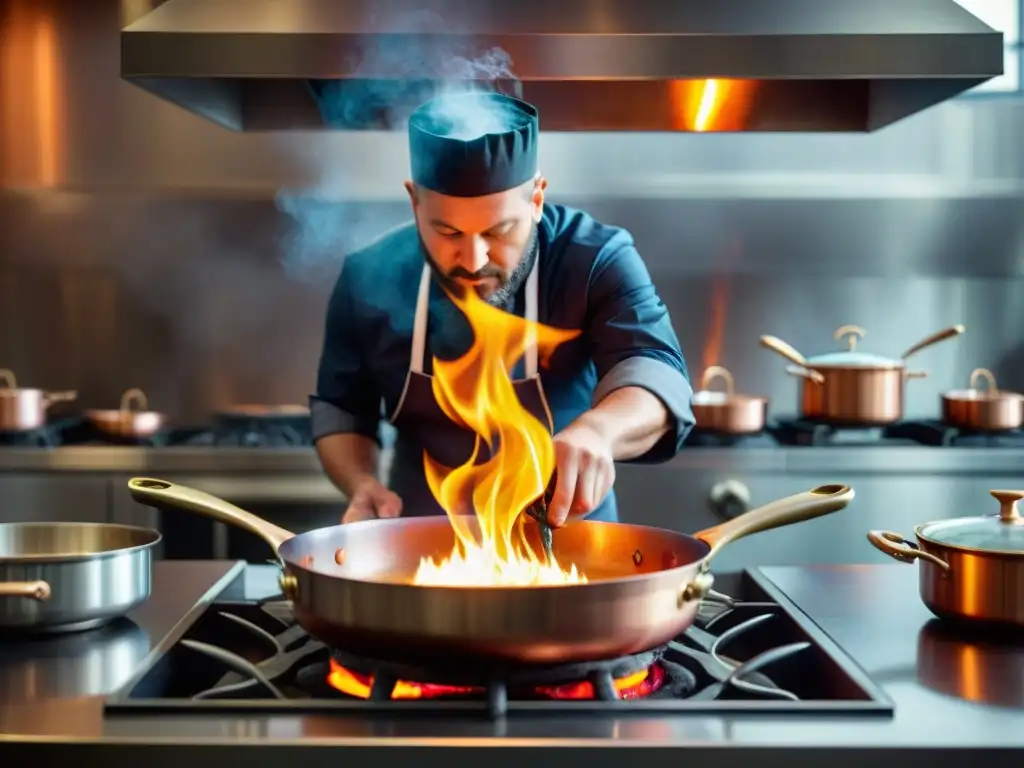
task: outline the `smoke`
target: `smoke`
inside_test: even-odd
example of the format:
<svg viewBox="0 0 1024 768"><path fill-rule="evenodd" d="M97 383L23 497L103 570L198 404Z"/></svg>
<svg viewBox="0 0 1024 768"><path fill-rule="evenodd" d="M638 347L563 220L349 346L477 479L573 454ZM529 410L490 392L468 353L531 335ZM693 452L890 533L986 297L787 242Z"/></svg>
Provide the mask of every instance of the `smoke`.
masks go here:
<svg viewBox="0 0 1024 768"><path fill-rule="evenodd" d="M337 129L385 125L404 132L413 109L435 96L468 91L493 91L507 83L519 92L510 56L498 47L480 51L466 35L453 34L453 23L427 11L383 11L364 21L370 28L394 30L394 34L374 36L375 45L362 51L359 60L346 62L345 70L354 74L346 80L310 81L309 86L325 123ZM393 216L384 216L349 192L349 178L326 156L314 161L319 178L303 190L283 189L276 195L276 206L289 223L281 242L281 262L287 276L298 281L321 280L326 268L336 268L345 254L365 245L396 225ZM456 100L460 106L444 115L453 135L467 138L505 129L507 119L473 100Z"/></svg>

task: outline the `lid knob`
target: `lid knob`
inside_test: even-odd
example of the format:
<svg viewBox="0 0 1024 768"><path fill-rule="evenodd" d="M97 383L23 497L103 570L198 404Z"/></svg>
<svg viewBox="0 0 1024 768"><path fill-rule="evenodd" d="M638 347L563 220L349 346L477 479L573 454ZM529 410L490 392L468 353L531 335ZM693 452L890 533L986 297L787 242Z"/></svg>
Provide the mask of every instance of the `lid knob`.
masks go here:
<svg viewBox="0 0 1024 768"><path fill-rule="evenodd" d="M1000 511L999 516L1002 522L1013 523L1021 522L1021 516L1018 506L1018 502L1024 499L1024 491L1020 490L990 490L990 494L1000 503Z"/></svg>

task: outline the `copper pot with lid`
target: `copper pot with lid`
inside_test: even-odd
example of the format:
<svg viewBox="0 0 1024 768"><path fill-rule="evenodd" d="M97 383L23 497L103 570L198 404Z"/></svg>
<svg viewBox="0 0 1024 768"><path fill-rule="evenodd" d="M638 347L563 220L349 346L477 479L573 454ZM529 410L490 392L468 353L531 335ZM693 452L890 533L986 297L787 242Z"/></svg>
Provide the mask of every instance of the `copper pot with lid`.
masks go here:
<svg viewBox="0 0 1024 768"><path fill-rule="evenodd" d="M866 332L858 326L846 325L837 329L833 335L837 341L846 340L849 349L805 358L790 345L774 336L761 336L760 343L796 365L786 371L802 378L800 409L803 418L839 425L862 426L886 426L902 419L904 408L904 385L907 380L927 377L927 371L907 371L906 360L923 349L964 333L964 325L951 326L927 337L906 350L897 360L861 351L856 348Z"/></svg>
<svg viewBox="0 0 1024 768"><path fill-rule="evenodd" d="M968 389L948 391L941 395L943 423L962 429L992 432L1015 430L1024 425L1024 395L999 389L993 374L985 368L974 369L970 375ZM980 387L982 380L986 385L984 389Z"/></svg>
<svg viewBox="0 0 1024 768"><path fill-rule="evenodd" d="M1024 490L993 490L989 493L1000 503L999 514L945 520L925 523L914 528L916 543L908 541L900 534L886 531L870 531L867 536L872 545L897 561L911 563L920 559L919 586L922 601L939 618L1024 627L1024 521L1017 504L1024 498Z"/></svg>
<svg viewBox="0 0 1024 768"><path fill-rule="evenodd" d="M45 425L50 407L56 403L72 401L77 398L77 391L50 392L35 388L25 388L19 387L14 373L7 369L0 369L0 431L26 431L36 429Z"/></svg>
<svg viewBox="0 0 1024 768"><path fill-rule="evenodd" d="M735 435L760 433L765 427L768 398L735 393L733 376L729 370L720 366L710 366L702 373L700 390L694 393L692 405L696 429ZM724 391L712 390L710 385L719 380L724 384Z"/></svg>

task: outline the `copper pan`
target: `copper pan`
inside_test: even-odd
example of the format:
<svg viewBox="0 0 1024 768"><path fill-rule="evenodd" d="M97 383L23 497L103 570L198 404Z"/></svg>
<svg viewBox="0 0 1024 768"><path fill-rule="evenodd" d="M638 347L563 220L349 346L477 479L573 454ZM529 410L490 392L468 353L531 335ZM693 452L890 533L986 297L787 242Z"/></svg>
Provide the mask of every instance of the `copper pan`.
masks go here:
<svg viewBox="0 0 1024 768"><path fill-rule="evenodd" d="M800 413L803 418L837 425L858 426L886 426L902 419L904 407L904 388L908 380L928 376L925 371L907 371L906 359L928 347L964 333L964 326L957 325L938 331L910 347L897 360L857 350L858 344L866 332L858 326L848 325L835 330L834 337L837 341L846 340L848 349L805 358L790 345L774 336L761 336L760 344L799 366L787 372L801 375Z"/></svg>
<svg viewBox="0 0 1024 768"><path fill-rule="evenodd" d="M735 393L733 376L729 370L720 366L710 366L702 373L700 390L694 393L692 405L696 429L725 434L753 434L761 432L765 425L768 402L767 398ZM711 384L720 379L724 385L724 391L710 390Z"/></svg>
<svg viewBox="0 0 1024 768"><path fill-rule="evenodd" d="M943 423L962 429L993 432L1019 429L1024 423L1024 395L998 389L994 375L986 369L980 368L973 371L970 376L968 389L944 392L941 397ZM987 384L985 388L980 387L982 380Z"/></svg>
<svg viewBox="0 0 1024 768"><path fill-rule="evenodd" d="M26 431L36 429L45 425L49 408L56 403L72 401L77 398L77 391L50 392L33 388L19 388L14 373L7 369L0 369L0 431Z"/></svg>
<svg viewBox="0 0 1024 768"><path fill-rule="evenodd" d="M772 503L692 536L655 528L614 523L582 521L565 526L554 538L554 553L561 565L574 564L590 579L587 583L552 586L418 586L411 581L423 557L441 560L451 553L456 538L447 516L368 520L295 535L227 502L197 490L156 479L134 478L127 485L136 502L155 507L185 509L244 529L262 538L275 550L283 565L282 590L292 603L296 619L310 634L333 647L378 658L399 658L410 664L469 658L496 664L548 664L607 658L653 649L673 639L693 622L700 602L711 586L710 562L724 546L743 536L821 516L845 508L855 493L844 485L826 485ZM522 546L541 553L539 526L524 525Z"/></svg>
<svg viewBox="0 0 1024 768"><path fill-rule="evenodd" d="M136 387L123 392L118 410L87 410L85 416L97 431L108 436L118 438L146 438L151 437L161 430L166 422L166 416L162 413L148 410L148 401L144 392Z"/></svg>

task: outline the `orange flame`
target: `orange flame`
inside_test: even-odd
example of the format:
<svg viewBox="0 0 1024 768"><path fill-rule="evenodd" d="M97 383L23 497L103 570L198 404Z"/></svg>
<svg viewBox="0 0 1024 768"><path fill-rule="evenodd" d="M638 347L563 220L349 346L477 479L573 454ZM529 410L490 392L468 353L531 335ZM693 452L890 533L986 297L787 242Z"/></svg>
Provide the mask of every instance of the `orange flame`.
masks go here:
<svg viewBox="0 0 1024 768"><path fill-rule="evenodd" d="M579 331L557 329L530 322L484 303L471 289L463 297L450 296L467 319L475 337L469 352L453 362L434 359L433 392L437 403L451 420L476 433L476 446L470 459L460 467L446 468L424 452L425 476L435 499L447 513L457 540L450 556L438 562L425 557L414 576L414 584L458 586L516 586L575 583L587 581L573 564L566 569L533 552L518 522L522 511L542 495L555 468L554 446L547 426L528 412L518 400L509 372L531 343L536 343L539 359L545 363L558 345L577 336ZM479 525L479 533L468 523L474 514ZM481 449L486 446L490 457L480 462Z"/></svg>
<svg viewBox="0 0 1024 768"><path fill-rule="evenodd" d="M709 79L705 80L675 80L670 82L671 98L674 109L674 122L678 130L698 132L732 132L744 130L747 126L753 106L757 83L749 80Z"/></svg>
<svg viewBox="0 0 1024 768"><path fill-rule="evenodd" d="M449 696L481 695L485 690L476 687L397 681L391 694L391 700L409 700L434 699ZM660 666L653 666L626 677L613 680L613 685L620 699L632 699L645 697L658 690L664 681L664 673ZM348 670L332 658L329 663L328 684L339 692L361 699L368 699L373 685L373 677ZM589 700L595 698L593 686L588 680L575 683L538 687L535 692L550 699L575 700Z"/></svg>

